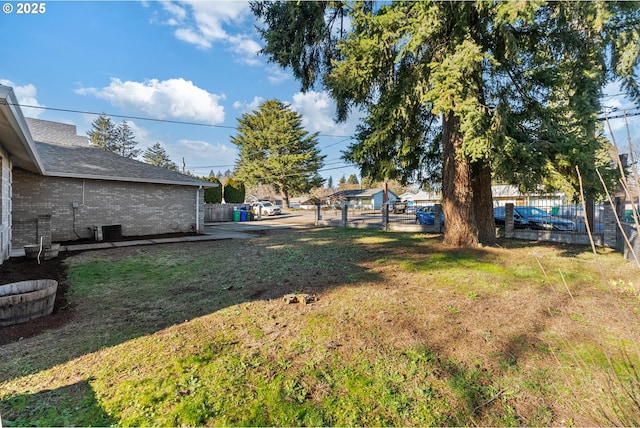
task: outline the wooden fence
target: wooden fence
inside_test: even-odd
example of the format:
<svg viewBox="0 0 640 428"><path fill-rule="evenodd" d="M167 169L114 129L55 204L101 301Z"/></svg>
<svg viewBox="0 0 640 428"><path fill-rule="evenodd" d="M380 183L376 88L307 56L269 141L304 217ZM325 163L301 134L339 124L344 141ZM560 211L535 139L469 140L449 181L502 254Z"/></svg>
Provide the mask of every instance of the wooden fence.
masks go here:
<svg viewBox="0 0 640 428"><path fill-rule="evenodd" d="M247 204L205 204L204 209L204 222L226 222L233 221L233 213L234 209L243 206L247 206Z"/></svg>

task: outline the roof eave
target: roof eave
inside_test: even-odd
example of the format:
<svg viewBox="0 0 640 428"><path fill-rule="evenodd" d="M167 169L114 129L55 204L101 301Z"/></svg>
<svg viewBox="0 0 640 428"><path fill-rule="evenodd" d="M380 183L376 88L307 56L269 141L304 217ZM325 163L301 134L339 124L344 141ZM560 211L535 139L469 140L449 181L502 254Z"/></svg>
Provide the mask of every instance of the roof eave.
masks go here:
<svg viewBox="0 0 640 428"><path fill-rule="evenodd" d="M78 179L104 180L107 181L132 182L150 184L158 184L175 185L197 187L218 187L219 183L204 182L192 181L194 182L157 179L152 179L129 177L106 176L99 175L79 174L56 172L49 172L42 174L49 177L73 178Z"/></svg>
<svg viewBox="0 0 640 428"><path fill-rule="evenodd" d="M44 173L44 167L41 160L36 151L35 145L12 87L0 85L0 113L2 114L1 121L10 128L11 134L6 136L3 140L4 146L11 156L11 161L15 165L28 170L42 174Z"/></svg>

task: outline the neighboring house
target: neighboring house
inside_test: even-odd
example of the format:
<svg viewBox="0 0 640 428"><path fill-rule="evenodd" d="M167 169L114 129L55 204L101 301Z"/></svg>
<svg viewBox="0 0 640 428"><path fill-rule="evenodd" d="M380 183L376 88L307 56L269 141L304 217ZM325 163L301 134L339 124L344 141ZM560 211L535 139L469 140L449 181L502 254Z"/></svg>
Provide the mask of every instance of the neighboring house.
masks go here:
<svg viewBox="0 0 640 428"><path fill-rule="evenodd" d="M492 192L494 206L502 206L508 203L512 203L517 206L532 205L534 206L549 207L556 205L565 205L570 203L567 199L564 193L560 192L550 193L542 193L538 194L532 193L521 193L516 186L510 185L492 185Z"/></svg>
<svg viewBox="0 0 640 428"><path fill-rule="evenodd" d="M414 194L412 198L414 205L418 206L433 205L437 203L441 203L442 198L440 193L434 192L420 191ZM409 200L409 196L406 196L407 200Z"/></svg>
<svg viewBox="0 0 640 428"><path fill-rule="evenodd" d="M410 192L406 192L398 196L398 197L402 202L406 202L410 205L414 203L413 202L414 194Z"/></svg>
<svg viewBox="0 0 640 428"><path fill-rule="evenodd" d="M303 196L301 197L293 197L289 199L289 208L296 208L308 210L315 209L321 201L315 197Z"/></svg>
<svg viewBox="0 0 640 428"><path fill-rule="evenodd" d="M204 188L215 184L114 154L89 146L87 138L77 135L75 126L60 123L24 118L10 88L0 86L0 143L2 203L0 207L0 234L2 261L7 258L11 247L18 248L28 244L67 241L87 238L94 239L122 236L147 235L204 230Z"/></svg>
<svg viewBox="0 0 640 428"><path fill-rule="evenodd" d="M512 203L518 206L523 205L545 206L562 205L566 204L566 198L564 194L559 192L545 194L521 193L516 186L510 185L492 185L492 192L494 206L501 206L507 203ZM442 201L442 194L435 192L430 192L420 191L415 194L402 194L402 200L413 200L414 204L419 205L433 205Z"/></svg>
<svg viewBox="0 0 640 428"><path fill-rule="evenodd" d="M373 209L377 210L381 208L383 203L383 194L384 192L382 188L377 188L375 189L369 189L347 190L337 192L329 196L329 203L332 204L340 202L347 202L351 208L362 209ZM388 200L392 202L398 199L397 195L389 189L388 194Z"/></svg>

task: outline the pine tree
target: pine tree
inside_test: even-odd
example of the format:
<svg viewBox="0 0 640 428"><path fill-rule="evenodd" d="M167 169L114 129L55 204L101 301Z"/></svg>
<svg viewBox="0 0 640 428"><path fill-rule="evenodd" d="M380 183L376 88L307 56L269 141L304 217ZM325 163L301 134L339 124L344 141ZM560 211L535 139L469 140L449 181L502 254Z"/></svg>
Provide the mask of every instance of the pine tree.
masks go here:
<svg viewBox="0 0 640 428"><path fill-rule="evenodd" d="M261 184L270 184L282 195L286 205L288 206L290 194L303 193L322 184L324 180L318 175L318 171L323 165L323 159L317 146L317 134L310 134L302 128L300 114L292 110L282 102L275 100L268 100L261 104L256 111L244 114L238 121L237 135L232 137L232 141L239 149L239 159L236 163L236 175L250 186Z"/></svg>
<svg viewBox="0 0 640 428"><path fill-rule="evenodd" d="M174 171L178 171L178 167L175 163L171 161L168 155L165 150L159 142L156 142L153 146L147 148L143 154L143 159L146 163Z"/></svg>
<svg viewBox="0 0 640 428"><path fill-rule="evenodd" d="M339 180L338 183L338 187L339 189L344 190L347 184L347 181L345 175L343 174Z"/></svg>
<svg viewBox="0 0 640 428"><path fill-rule="evenodd" d="M94 146L107 151L116 152L116 126L107 115L102 114L91 123L91 128L87 133L90 143Z"/></svg>
<svg viewBox="0 0 640 428"><path fill-rule="evenodd" d="M114 152L128 158L136 158L140 154L141 150L139 149L135 149L138 143L135 139L135 137L131 128L126 121L122 121L116 128L115 148Z"/></svg>

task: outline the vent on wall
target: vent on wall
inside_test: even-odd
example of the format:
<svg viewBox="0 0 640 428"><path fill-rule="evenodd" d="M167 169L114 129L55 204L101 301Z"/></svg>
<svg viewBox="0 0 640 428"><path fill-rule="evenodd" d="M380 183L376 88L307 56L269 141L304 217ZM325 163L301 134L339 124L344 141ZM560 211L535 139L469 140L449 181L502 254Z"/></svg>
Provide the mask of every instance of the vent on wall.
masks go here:
<svg viewBox="0 0 640 428"><path fill-rule="evenodd" d="M107 226L102 226L102 238L106 241L118 240L122 238L122 225L109 225Z"/></svg>

